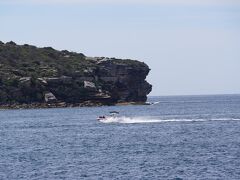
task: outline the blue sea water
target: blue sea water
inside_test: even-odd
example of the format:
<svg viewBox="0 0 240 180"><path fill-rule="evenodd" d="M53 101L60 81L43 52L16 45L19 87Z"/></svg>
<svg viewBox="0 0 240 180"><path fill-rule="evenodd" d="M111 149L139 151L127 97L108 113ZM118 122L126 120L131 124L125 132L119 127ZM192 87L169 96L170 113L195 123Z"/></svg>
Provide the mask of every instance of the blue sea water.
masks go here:
<svg viewBox="0 0 240 180"><path fill-rule="evenodd" d="M25 110L0 110L0 179L20 180L65 179L154 179L240 179L240 95L222 95L220 96L184 96L150 97L149 102L160 102L149 106L122 106L106 107L45 109ZM109 111L120 111L119 117L102 123L96 120L97 116L108 114Z"/></svg>

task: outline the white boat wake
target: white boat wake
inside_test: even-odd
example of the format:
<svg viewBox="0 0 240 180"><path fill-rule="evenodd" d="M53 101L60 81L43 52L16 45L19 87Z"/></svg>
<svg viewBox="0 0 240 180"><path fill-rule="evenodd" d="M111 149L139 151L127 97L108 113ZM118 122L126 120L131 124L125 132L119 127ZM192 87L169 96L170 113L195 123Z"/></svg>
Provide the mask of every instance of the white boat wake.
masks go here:
<svg viewBox="0 0 240 180"><path fill-rule="evenodd" d="M160 101L155 101L157 102L146 102L147 105L155 105L160 103Z"/></svg>
<svg viewBox="0 0 240 180"><path fill-rule="evenodd" d="M240 119L230 118L222 118L204 119L159 119L156 117L127 117L123 116L121 117L107 117L104 119L99 120L100 122L105 123L119 123L126 124L143 123L159 123L176 122L198 122L215 121L240 121Z"/></svg>

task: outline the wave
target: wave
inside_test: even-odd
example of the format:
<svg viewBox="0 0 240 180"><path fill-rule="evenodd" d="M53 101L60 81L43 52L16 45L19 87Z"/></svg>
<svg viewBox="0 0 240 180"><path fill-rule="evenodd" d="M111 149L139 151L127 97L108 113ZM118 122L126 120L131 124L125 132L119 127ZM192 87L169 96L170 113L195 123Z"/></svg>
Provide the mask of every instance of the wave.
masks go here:
<svg viewBox="0 0 240 180"><path fill-rule="evenodd" d="M155 101L157 102L146 102L147 105L155 105L160 103L160 101Z"/></svg>
<svg viewBox="0 0 240 180"><path fill-rule="evenodd" d="M123 117L106 117L106 119L102 120L100 120L100 122L105 123L118 123L127 124L144 123L161 123L178 122L198 122L215 121L240 121L240 119L230 118L221 118L203 119L159 119L155 117L127 117L121 116Z"/></svg>

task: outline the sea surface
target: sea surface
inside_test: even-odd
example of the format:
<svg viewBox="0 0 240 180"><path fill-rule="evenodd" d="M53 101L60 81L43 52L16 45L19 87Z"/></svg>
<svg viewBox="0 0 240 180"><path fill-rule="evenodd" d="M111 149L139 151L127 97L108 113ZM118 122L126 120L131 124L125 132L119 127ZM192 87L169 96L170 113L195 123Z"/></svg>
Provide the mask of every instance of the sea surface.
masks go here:
<svg viewBox="0 0 240 180"><path fill-rule="evenodd" d="M24 110L0 110L0 180L41 180L46 179L55 180L67 179L71 180L80 179L127 179L141 179L145 180L156 179L173 179L177 180L186 179L207 179L240 180L240 95L218 95L214 96L184 96L150 97L148 101L154 105L144 106L124 106L46 109ZM120 111L118 117L109 119L103 122L97 121L97 116L108 115L109 111Z"/></svg>

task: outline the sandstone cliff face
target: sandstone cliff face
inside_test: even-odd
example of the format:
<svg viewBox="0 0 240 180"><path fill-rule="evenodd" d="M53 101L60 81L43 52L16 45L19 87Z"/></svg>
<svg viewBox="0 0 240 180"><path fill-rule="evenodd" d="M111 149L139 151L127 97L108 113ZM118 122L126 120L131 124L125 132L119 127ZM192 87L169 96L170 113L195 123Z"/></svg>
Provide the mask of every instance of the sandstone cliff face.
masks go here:
<svg viewBox="0 0 240 180"><path fill-rule="evenodd" d="M146 102L147 96L151 91L152 86L145 80L150 70L146 64L138 61L128 60L123 60L112 58L93 58L87 57L82 54L66 51L58 51L51 48L37 48L33 46L26 45L20 46L10 41L10 43L0 43L0 104L17 103L69 103L74 104L88 102L100 104L115 104L121 102Z"/></svg>
<svg viewBox="0 0 240 180"><path fill-rule="evenodd" d="M99 72L97 73L98 75L99 80L103 85L104 83L103 90L105 90L111 92L111 97L115 100L119 102L145 102L147 97L146 95L150 93L151 91L151 85L147 82L145 80L150 70L146 64L135 61L130 61L126 62L123 60L107 60L105 61L101 61L98 63L99 69L98 67Z"/></svg>

